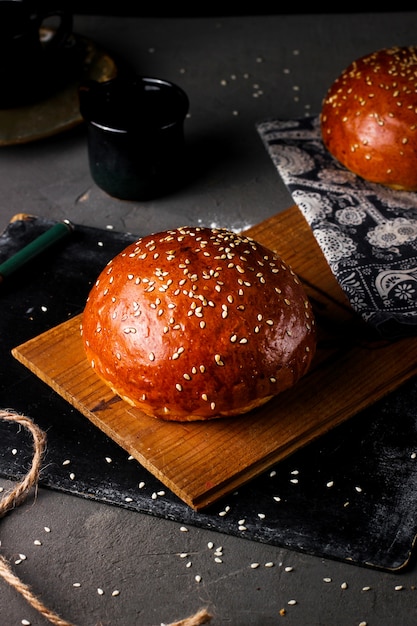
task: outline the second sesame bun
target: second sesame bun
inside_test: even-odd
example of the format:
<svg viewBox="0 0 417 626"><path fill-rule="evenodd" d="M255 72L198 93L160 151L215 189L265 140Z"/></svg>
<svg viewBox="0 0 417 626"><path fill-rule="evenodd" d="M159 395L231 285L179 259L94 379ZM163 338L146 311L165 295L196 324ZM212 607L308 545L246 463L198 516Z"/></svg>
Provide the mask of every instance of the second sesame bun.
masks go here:
<svg viewBox="0 0 417 626"><path fill-rule="evenodd" d="M400 190L417 191L417 47L406 46L379 50L360 58L347 67L331 86L323 102L321 114L321 126L323 142L331 154L348 169L366 180Z"/></svg>
<svg viewBox="0 0 417 626"><path fill-rule="evenodd" d="M106 266L90 292L82 318L82 337L87 357L98 376L128 403L157 418L174 421L206 420L245 413L265 403L272 397L294 385L309 369L316 348L316 333L312 309L300 281L290 268L277 254L249 238L226 230L196 227L175 229L144 237L129 246Z"/></svg>

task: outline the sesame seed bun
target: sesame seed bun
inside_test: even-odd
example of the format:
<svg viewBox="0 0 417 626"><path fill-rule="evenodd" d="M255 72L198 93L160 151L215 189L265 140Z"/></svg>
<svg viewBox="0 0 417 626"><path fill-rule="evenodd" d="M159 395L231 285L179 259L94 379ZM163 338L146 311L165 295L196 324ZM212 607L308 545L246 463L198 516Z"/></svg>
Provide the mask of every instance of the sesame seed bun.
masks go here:
<svg viewBox="0 0 417 626"><path fill-rule="evenodd" d="M331 154L348 169L366 180L400 190L417 191L417 46L383 49L364 56L347 67L331 86L322 104L321 127L323 142Z"/></svg>
<svg viewBox="0 0 417 626"><path fill-rule="evenodd" d="M98 376L128 403L157 418L174 421L204 420L246 413L293 385L308 371L315 352L316 335L312 309L300 281L287 264L273 252L250 238L222 229L198 228L179 228L144 237L130 245L106 266L90 292L82 318L82 337L87 357Z"/></svg>

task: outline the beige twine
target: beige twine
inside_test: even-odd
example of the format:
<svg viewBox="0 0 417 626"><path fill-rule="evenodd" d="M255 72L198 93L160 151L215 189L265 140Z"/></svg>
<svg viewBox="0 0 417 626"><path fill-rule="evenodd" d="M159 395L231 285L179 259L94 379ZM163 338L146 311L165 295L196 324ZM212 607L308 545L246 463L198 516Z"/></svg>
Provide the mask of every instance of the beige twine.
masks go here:
<svg viewBox="0 0 417 626"><path fill-rule="evenodd" d="M17 484L13 489L0 500L0 518L24 501L32 487L37 488L42 459L46 445L46 434L29 418L9 410L0 410L0 419L6 421L17 423L27 429L32 435L34 452L30 469L22 481ZM73 626L75 625L61 618L57 614L46 607L31 590L29 586L24 583L15 575L6 559L0 555L0 576L26 599L28 603L44 617L56 626ZM211 616L204 608L193 615L183 620L171 623L167 626L200 626L211 621Z"/></svg>

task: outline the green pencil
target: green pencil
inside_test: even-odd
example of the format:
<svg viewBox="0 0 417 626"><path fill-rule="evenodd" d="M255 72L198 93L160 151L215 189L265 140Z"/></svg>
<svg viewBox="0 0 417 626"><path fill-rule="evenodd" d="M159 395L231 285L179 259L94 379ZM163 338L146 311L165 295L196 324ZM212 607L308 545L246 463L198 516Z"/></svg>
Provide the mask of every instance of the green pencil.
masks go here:
<svg viewBox="0 0 417 626"><path fill-rule="evenodd" d="M66 219L62 222L57 223L8 259L0 264L0 283L34 258L46 250L58 241L69 235L74 229L73 225Z"/></svg>

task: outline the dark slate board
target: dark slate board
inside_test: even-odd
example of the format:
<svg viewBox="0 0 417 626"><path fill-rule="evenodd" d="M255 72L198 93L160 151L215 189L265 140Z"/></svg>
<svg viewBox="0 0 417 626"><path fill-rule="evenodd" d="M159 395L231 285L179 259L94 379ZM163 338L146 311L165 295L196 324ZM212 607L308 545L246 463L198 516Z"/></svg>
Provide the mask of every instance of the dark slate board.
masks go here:
<svg viewBox="0 0 417 626"><path fill-rule="evenodd" d="M134 235L77 226L72 236L44 254L0 287L0 407L12 409L29 416L47 433L48 444L40 479L43 486L183 523L315 555L388 571L404 570L411 561L413 543L417 532L417 441L417 385L414 379L385 399L290 457L231 496L199 514L189 508L123 450L10 355L12 348L82 311L90 287L107 261L134 239ZM26 473L32 450L30 435L8 422L0 421L0 476L17 480ZM0 263L54 223L41 218L13 221L0 237ZM244 518L244 528L238 528Z"/></svg>

